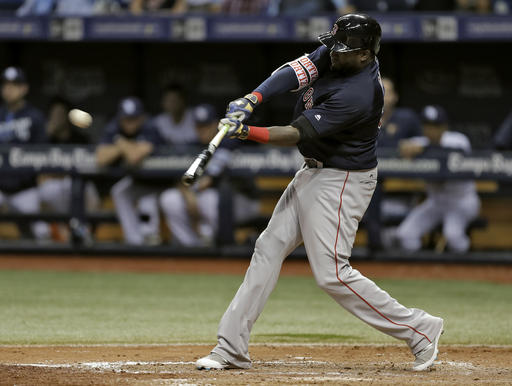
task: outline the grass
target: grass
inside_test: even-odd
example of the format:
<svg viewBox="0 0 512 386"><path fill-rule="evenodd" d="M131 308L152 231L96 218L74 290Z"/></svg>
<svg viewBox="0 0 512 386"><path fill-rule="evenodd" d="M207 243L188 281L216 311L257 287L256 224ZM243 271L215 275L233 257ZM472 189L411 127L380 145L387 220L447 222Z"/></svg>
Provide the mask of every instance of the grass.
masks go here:
<svg viewBox="0 0 512 386"><path fill-rule="evenodd" d="M0 344L32 344L157 343L196 342L214 343L218 322L243 278L235 275L201 275L9 271L0 271ZM378 284L404 305L421 308L444 318L446 331L442 343L463 344L512 344L512 286L485 282L424 280L379 280ZM252 342L324 342L393 343L397 341L369 327L341 308L319 289L311 277L282 277L261 316L253 328Z"/></svg>

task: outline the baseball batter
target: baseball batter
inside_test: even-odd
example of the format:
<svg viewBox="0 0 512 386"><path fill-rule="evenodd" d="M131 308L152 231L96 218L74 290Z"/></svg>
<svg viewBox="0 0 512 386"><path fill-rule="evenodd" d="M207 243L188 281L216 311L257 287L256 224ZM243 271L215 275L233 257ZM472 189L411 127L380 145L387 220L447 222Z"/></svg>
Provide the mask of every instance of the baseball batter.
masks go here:
<svg viewBox="0 0 512 386"><path fill-rule="evenodd" d="M358 224L368 205L376 185L377 173L376 144L383 105L383 91L376 55L380 49L381 26L371 17L359 14L350 14L338 18L331 31L319 36L322 45L312 53L292 61L281 67L252 93L229 103L227 117L221 120L221 125L230 125L229 136L265 143L284 145L297 145L305 160L303 168L298 171L279 201L266 229L257 240L251 262L243 283L222 318L218 331L218 344L209 355L195 362L198 369L250 368L251 364L248 347L251 330L276 284L283 261L300 243L304 244L314 276L319 286L344 308L376 329L406 342L415 357L413 370L420 371L432 366L438 352L438 341L443 329L443 320L418 309L404 307L374 283L350 266L349 259ZM244 125L244 121L256 105L274 96L290 90L303 90L297 103L294 120L287 126L257 127Z"/></svg>

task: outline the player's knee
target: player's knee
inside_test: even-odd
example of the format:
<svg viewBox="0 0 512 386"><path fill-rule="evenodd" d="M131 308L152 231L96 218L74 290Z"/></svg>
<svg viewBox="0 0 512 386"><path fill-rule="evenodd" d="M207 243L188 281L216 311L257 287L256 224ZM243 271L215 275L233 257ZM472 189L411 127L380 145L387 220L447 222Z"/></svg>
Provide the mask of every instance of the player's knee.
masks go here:
<svg viewBox="0 0 512 386"><path fill-rule="evenodd" d="M315 275L315 280L318 287L327 293L339 293L340 289L344 287L343 283L345 282L352 272L352 268L348 262L338 264L338 269L337 273L335 268L327 272L317 272Z"/></svg>
<svg viewBox="0 0 512 386"><path fill-rule="evenodd" d="M254 257L262 257L266 259L284 260L286 251L286 247L284 242L280 240L269 232L264 231L258 238L256 241L254 250L255 252Z"/></svg>

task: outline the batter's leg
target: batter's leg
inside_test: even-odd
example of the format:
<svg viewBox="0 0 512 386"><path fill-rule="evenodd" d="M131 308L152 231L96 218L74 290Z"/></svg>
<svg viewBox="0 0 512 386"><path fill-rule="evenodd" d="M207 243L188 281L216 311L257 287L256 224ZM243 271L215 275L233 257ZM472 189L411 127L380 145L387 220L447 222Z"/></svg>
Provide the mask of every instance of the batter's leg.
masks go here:
<svg viewBox="0 0 512 386"><path fill-rule="evenodd" d="M425 234L433 229L438 224L442 221L443 215L442 209L431 199L428 199L413 209L400 225L397 230L397 237L402 248L408 251L416 251L421 249L422 244L421 237Z"/></svg>
<svg viewBox="0 0 512 386"><path fill-rule="evenodd" d="M418 309L404 307L374 283L352 268L348 261L359 222L368 206L375 184L376 171L358 172L347 172L318 170L312 184L308 188L303 190L303 194L309 196L309 200L301 200L300 223L304 237L304 242L312 270L319 286L344 308L371 326L389 335L407 342L413 354L416 354L427 346L441 330L442 320ZM322 187L322 193L318 194L315 184Z"/></svg>
<svg viewBox="0 0 512 386"><path fill-rule="evenodd" d="M259 316L270 294L273 290L277 282L283 261L302 241L301 233L298 221L297 205L298 205L295 186L298 177L302 171L299 171L281 197L275 209L268 225L256 242L254 253L242 284L221 320L218 331L218 345L212 350L237 367L249 368L251 364L248 348L250 333L253 325Z"/></svg>

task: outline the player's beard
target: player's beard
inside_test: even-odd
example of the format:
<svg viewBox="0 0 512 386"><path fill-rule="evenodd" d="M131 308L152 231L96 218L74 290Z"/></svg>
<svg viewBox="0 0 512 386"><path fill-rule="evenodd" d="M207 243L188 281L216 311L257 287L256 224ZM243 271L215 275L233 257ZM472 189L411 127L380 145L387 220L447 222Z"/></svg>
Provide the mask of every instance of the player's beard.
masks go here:
<svg viewBox="0 0 512 386"><path fill-rule="evenodd" d="M330 67L331 71L333 71L342 76L349 76L359 71L359 68L354 64L345 60L340 60L340 57L333 57L331 53L331 60Z"/></svg>
<svg viewBox="0 0 512 386"><path fill-rule="evenodd" d="M345 64L336 63L339 65L335 66L331 63L330 70L342 76L349 76L354 74L360 71L360 69L350 64L344 63Z"/></svg>

